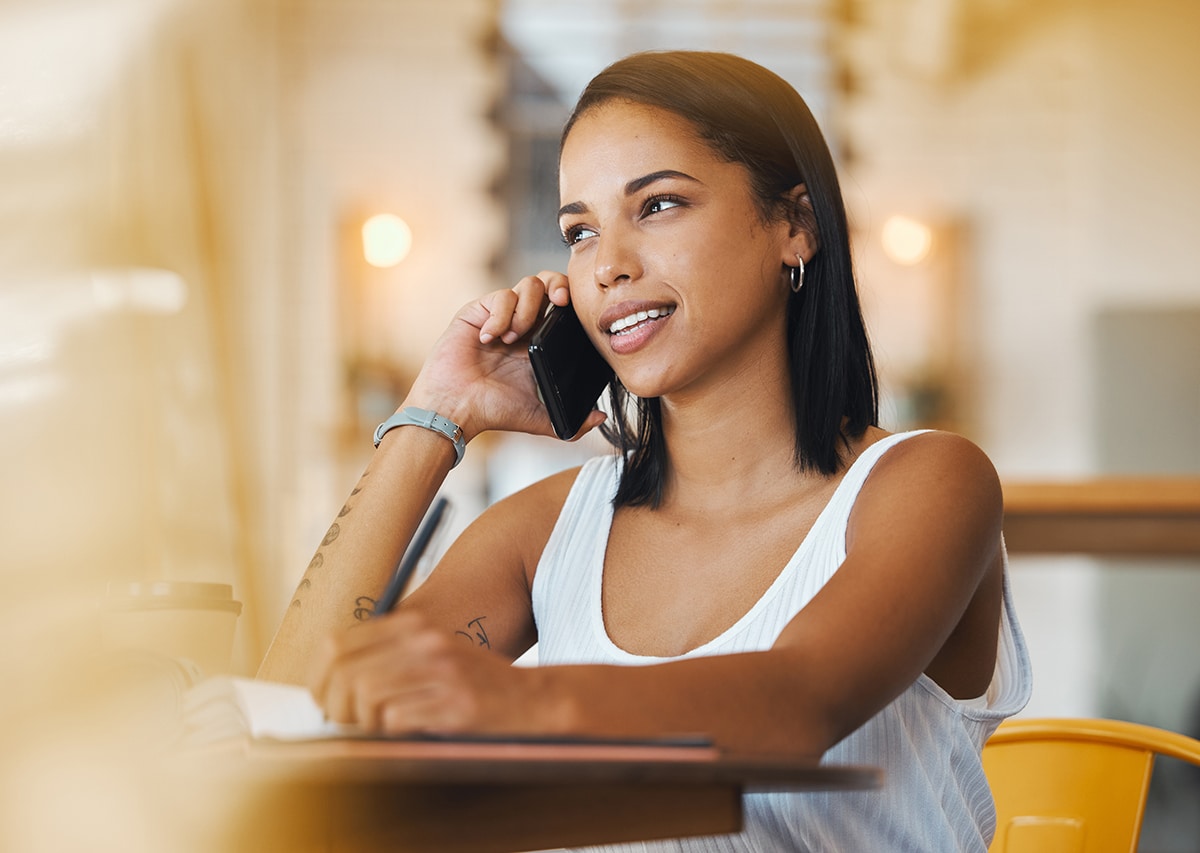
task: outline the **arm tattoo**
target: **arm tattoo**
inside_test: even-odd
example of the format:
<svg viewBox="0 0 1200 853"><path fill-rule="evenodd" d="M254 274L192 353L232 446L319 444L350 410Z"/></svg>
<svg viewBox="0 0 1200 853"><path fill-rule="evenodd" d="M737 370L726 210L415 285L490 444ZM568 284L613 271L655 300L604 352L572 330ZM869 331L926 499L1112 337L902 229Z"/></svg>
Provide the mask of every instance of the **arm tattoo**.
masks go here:
<svg viewBox="0 0 1200 853"><path fill-rule="evenodd" d="M341 530L339 524L335 521L328 529L317 551L311 559L303 578L297 588L296 593L290 605L291 609L300 609L302 605L303 594L311 587L311 580L307 577L309 573L322 567L324 563L324 555L321 549L331 544L339 537ZM373 614L374 600L366 597L356 598L354 615L357 620L362 621L368 618ZM337 518L342 518L351 512L352 506L348 499L343 505L338 513ZM368 474L364 472L359 484L355 486L350 495L351 498L362 491L362 481Z"/></svg>
<svg viewBox="0 0 1200 853"><path fill-rule="evenodd" d="M295 596L290 605L291 608L299 609L302 605L301 599L304 592L308 590L311 586L311 581L306 577L300 581L296 591Z"/></svg>
<svg viewBox="0 0 1200 853"><path fill-rule="evenodd" d="M470 632L461 630L455 632L457 636L460 635L466 638L478 646L490 649L490 642L482 623L486 617L481 616L469 622L466 627L471 630Z"/></svg>
<svg viewBox="0 0 1200 853"><path fill-rule="evenodd" d="M376 602L374 598L367 596L359 596L355 601L355 607L353 614L356 620L361 622L369 620L374 614Z"/></svg>

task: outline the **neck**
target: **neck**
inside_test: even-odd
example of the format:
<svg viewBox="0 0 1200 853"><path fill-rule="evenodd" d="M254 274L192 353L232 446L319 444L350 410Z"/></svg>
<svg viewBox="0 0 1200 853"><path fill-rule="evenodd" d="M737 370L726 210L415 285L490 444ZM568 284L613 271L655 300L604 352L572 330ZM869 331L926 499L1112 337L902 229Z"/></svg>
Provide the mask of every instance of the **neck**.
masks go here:
<svg viewBox="0 0 1200 853"><path fill-rule="evenodd" d="M663 429L668 455L668 475L664 500L665 504L728 503L757 499L774 487L786 487L802 475L795 467L795 425L786 363L770 367L757 365L728 377L704 392L662 398Z"/></svg>

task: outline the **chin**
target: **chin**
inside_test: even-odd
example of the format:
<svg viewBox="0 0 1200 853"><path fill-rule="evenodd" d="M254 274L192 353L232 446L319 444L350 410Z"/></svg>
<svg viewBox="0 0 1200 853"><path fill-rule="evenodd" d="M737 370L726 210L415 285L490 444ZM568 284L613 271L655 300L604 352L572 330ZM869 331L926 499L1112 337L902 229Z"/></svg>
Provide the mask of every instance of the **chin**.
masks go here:
<svg viewBox="0 0 1200 853"><path fill-rule="evenodd" d="M660 381L656 379L652 380L639 381L634 378L629 379L621 378L622 384L629 394L641 399L660 397L666 390Z"/></svg>

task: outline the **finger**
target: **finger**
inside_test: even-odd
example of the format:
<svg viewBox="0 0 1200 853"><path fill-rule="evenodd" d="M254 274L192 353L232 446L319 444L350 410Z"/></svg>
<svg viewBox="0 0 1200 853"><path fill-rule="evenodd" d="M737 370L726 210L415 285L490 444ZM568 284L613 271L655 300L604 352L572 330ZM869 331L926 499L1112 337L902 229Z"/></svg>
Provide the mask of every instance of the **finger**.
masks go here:
<svg viewBox="0 0 1200 853"><path fill-rule="evenodd" d="M390 735L419 730L422 715L413 713L410 709L423 707L431 704L431 697L439 692L440 686L433 682L410 683L406 680L362 686L355 694L354 715L356 724L365 730L371 732L387 731Z"/></svg>
<svg viewBox="0 0 1200 853"><path fill-rule="evenodd" d="M330 718L342 723L354 723L368 729L378 729L383 708L389 703L438 683L445 678L447 654L457 649L457 645L447 633L430 625L419 615L402 611L372 621L379 623L379 630L373 631L377 641L367 645L359 644L351 651L336 658L327 678L322 695L322 704Z"/></svg>
<svg viewBox="0 0 1200 853"><path fill-rule="evenodd" d="M514 310L518 301L518 295L514 290L506 289L493 292L484 297L481 302L488 311L489 315L487 319L480 328L479 339L481 343L490 343L510 330L512 322Z"/></svg>
<svg viewBox="0 0 1200 853"><path fill-rule="evenodd" d="M514 308L510 328L501 337L504 342L512 344L531 331L541 320L544 315L547 301L546 296L546 283L538 276L527 276L519 281L512 289L517 296L517 302Z"/></svg>
<svg viewBox="0 0 1200 853"><path fill-rule="evenodd" d="M381 658L365 666L339 674L330 693L327 710L329 716L339 722L354 724L367 731L378 731L384 728L383 722L387 708L392 708L393 716L400 714L405 721L403 728L416 729L426 716L412 714L407 709L428 706L431 696L445 691L444 677L434 668L420 665L413 667L396 666L395 661L389 658ZM401 728L394 724L392 730Z"/></svg>
<svg viewBox="0 0 1200 853"><path fill-rule="evenodd" d="M599 410L593 410L588 416L578 433L570 440L575 441L581 438L593 429L604 423L607 419L607 414Z"/></svg>
<svg viewBox="0 0 1200 853"><path fill-rule="evenodd" d="M376 724L373 731L384 736L399 736L426 732L433 728L437 715L437 709L441 703L432 695L437 692L435 687L429 686L425 688L395 695L377 709Z"/></svg>
<svg viewBox="0 0 1200 853"><path fill-rule="evenodd" d="M339 673L343 674L359 660L377 650L388 653L397 646L405 643L405 635L410 634L419 628L410 614L399 610L388 615L361 623L352 628L329 635L318 645L307 681L310 691L318 702L323 704L331 688L331 680Z"/></svg>
<svg viewBox="0 0 1200 853"><path fill-rule="evenodd" d="M339 667L339 662L343 655L342 634L331 635L322 640L318 645L311 664L306 682L310 692L318 703L324 706L329 692L331 681Z"/></svg>
<svg viewBox="0 0 1200 853"><path fill-rule="evenodd" d="M570 303L569 280L565 274L555 271L542 271L537 275L544 283L550 301L559 306L564 306Z"/></svg>
<svg viewBox="0 0 1200 853"><path fill-rule="evenodd" d="M547 292L547 277L552 273L542 272L536 275L525 276L511 288L523 298L531 298L538 301L543 300Z"/></svg>
<svg viewBox="0 0 1200 853"><path fill-rule="evenodd" d="M379 710L394 697L400 695L422 681L419 675L415 677L403 663L408 659L408 649L397 651L396 647L382 645L364 651L353 657L340 659L329 673L319 700L328 718L340 723L356 724L367 729L378 727Z"/></svg>
<svg viewBox="0 0 1200 853"><path fill-rule="evenodd" d="M396 693L378 709L378 724L381 731L390 735L416 731L446 734L468 730L480 731L489 728L481 715L481 706L475 685L456 677L453 673L443 672L437 675L431 674L431 680L420 687Z"/></svg>
<svg viewBox="0 0 1200 853"><path fill-rule="evenodd" d="M345 724L357 723L357 711L354 697L355 691L352 678L345 668L337 668L330 672L324 683L322 693L318 696L314 691L314 696L324 711L326 718L335 722Z"/></svg>

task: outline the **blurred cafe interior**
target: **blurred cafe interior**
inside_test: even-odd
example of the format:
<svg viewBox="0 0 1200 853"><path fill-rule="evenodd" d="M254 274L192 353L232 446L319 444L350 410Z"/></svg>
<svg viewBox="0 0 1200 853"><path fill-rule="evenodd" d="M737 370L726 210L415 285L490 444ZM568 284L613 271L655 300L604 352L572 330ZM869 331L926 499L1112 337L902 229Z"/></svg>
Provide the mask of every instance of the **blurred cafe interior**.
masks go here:
<svg viewBox="0 0 1200 853"><path fill-rule="evenodd" d="M238 606L231 649L216 668L252 675L309 559L372 451L371 429L394 409L429 346L461 303L566 259L555 222L557 137L569 107L589 77L620 55L649 48L701 48L738 52L780 73L805 96L834 148L852 220L859 282L883 383L885 428L940 427L965 433L990 455L1014 498L1057 484L1108 483L1117 503L1169 497L1190 508L1191 539L1171 547L1011 545L1013 586L1036 672L1030 715L1121 717L1200 737L1200 552L1194 531L1200 504L1200 224L1200 4L1189 0L371 0L8 0L0 5L0 417L2 465L4 746L18 720L44 720L105 653L97 625L113 592L156 583L227 585ZM484 435L446 483L458 531L492 500L601 449L599 443ZM1189 767L1164 764L1143 837L1145 851L1200 850L1200 781ZM49 845L0 797L5 850L83 849ZM29 786L29 767L12 758L0 787ZM106 788L109 815L131 807Z"/></svg>

